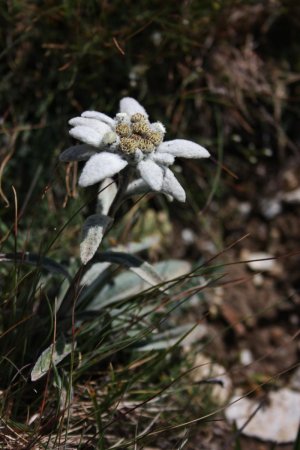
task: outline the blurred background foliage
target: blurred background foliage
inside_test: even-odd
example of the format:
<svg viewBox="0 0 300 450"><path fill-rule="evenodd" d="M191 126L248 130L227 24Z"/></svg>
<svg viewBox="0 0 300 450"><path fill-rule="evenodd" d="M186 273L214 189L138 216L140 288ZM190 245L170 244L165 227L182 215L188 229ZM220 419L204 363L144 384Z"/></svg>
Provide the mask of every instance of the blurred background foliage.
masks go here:
<svg viewBox="0 0 300 450"><path fill-rule="evenodd" d="M276 165L297 152L299 82L300 56L299 47L300 7L297 1L289 0L242 1L234 0L187 0L182 2L147 0L132 2L128 0L116 1L77 0L53 1L8 0L1 2L0 18L1 54L0 74L1 122L0 172L1 202L5 207L13 202L12 183L17 191L19 208L38 214L34 207L46 186L48 197L44 207L55 212L61 209L65 192L65 168L57 163L58 153L72 143L68 133L67 121L87 109L94 109L115 115L120 97L130 95L142 102L153 118L163 121L167 126L169 139L175 136L192 139L208 147L216 160L220 157L220 140L225 163L239 176L249 177L258 159L266 158ZM215 166L182 162L184 172L189 175L191 192L196 195L203 188L212 188ZM38 220L40 226L52 220L42 207ZM13 208L2 208L1 218L13 217ZM232 188L235 179L223 172Z"/></svg>

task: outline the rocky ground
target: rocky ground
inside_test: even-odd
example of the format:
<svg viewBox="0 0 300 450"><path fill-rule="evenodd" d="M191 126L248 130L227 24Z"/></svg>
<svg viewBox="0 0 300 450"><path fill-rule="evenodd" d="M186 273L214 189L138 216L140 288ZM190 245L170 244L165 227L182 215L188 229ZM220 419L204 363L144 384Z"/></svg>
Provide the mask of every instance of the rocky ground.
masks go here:
<svg viewBox="0 0 300 450"><path fill-rule="evenodd" d="M292 422L299 413L299 406L292 407L293 398L299 400L300 376L299 365L300 343L299 337L300 327L300 279L299 274L300 252L300 157L295 154L281 164L272 160L256 164L240 174L239 179L232 183L224 202L213 201L205 213L205 217L209 224L205 231L189 233L194 239L185 254L204 254L207 259L214 255L216 238L223 241L225 247L244 237L217 259L227 264L224 269L226 276L220 287L205 291L206 306L209 312L204 321L214 337L204 349L204 353L225 367L225 371L232 383L228 399L235 393L242 395L251 391L251 397L258 407L254 417L267 409L266 405L272 406L270 394L289 387L291 398L287 405L280 401L276 405L272 417L262 415L253 427L249 426L233 435L232 426L219 415L221 421L211 423L199 439L188 448L213 450L237 448L234 437L239 436L241 448L265 450L276 447L267 439L287 441L295 432ZM279 425L272 430L273 417L288 421L284 432L276 435ZM293 449L292 444L279 446L284 450ZM246 437L245 434L254 434L262 440ZM276 258L263 261L253 261L265 258ZM269 433L264 432L269 427Z"/></svg>

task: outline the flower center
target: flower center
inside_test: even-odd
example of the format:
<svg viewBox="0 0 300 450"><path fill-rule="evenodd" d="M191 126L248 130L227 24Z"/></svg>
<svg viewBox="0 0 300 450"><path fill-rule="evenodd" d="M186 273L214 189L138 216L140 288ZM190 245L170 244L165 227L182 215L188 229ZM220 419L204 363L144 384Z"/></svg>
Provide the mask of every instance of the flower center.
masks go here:
<svg viewBox="0 0 300 450"><path fill-rule="evenodd" d="M136 113L129 118L125 116L117 117L117 123L115 131L120 139L120 150L126 154L134 154L138 149L145 153L152 153L163 140L164 134L163 126L157 126L157 124L153 124L151 125L146 116L140 113Z"/></svg>

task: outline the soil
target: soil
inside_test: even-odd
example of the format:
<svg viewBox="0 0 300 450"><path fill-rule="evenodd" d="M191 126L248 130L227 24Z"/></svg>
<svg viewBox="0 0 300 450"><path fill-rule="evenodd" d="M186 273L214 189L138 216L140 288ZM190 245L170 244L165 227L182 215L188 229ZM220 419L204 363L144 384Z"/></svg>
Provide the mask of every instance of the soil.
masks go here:
<svg viewBox="0 0 300 450"><path fill-rule="evenodd" d="M228 190L221 202L213 201L204 213L205 221L209 225L200 230L194 229L195 241L184 252L180 246L176 247L177 256L194 257L199 254L208 259L216 254L216 242L222 242L223 248L229 247L237 241L230 249L220 255L215 261L227 264L224 269L226 276L219 282L222 286L205 291L206 306L209 313L205 320L214 338L204 349L205 353L225 367L233 382L234 389L240 388L245 392L254 389L254 397L266 394L268 390L288 386L292 375L299 364L300 342L298 336L300 329L300 222L300 157L293 154L288 161L280 163L274 158L242 170L237 181L226 179ZM241 445L237 448L232 426L223 421L213 422L192 441L188 449L218 450L238 448L250 450L266 450L277 448L276 445L245 437L237 431ZM239 262L249 260L258 252L264 252L276 257L270 270L251 270L248 263ZM281 450L293 450L293 445L280 445ZM236 171L229 160L227 164L231 170ZM203 311L200 311L198 319L203 321ZM243 362L243 355L249 359Z"/></svg>

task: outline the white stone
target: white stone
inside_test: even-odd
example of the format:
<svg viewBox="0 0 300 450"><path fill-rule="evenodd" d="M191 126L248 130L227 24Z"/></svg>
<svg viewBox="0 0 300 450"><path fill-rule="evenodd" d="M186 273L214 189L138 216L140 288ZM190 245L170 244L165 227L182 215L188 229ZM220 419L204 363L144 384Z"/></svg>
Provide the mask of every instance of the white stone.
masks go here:
<svg viewBox="0 0 300 450"><path fill-rule="evenodd" d="M241 215L246 216L251 212L251 203L249 202L242 202L238 205L238 209Z"/></svg>
<svg viewBox="0 0 300 450"><path fill-rule="evenodd" d="M259 272L266 272L270 271L274 268L275 264L275 260L273 259L268 259L270 258L274 258L274 256L270 254L263 252L254 252L248 254L247 257L248 262L247 263L248 266L251 270Z"/></svg>
<svg viewBox="0 0 300 450"><path fill-rule="evenodd" d="M252 352L248 349L243 349L240 353L240 361L243 366L246 366L252 363L253 361L253 357Z"/></svg>
<svg viewBox="0 0 300 450"><path fill-rule="evenodd" d="M188 228L184 228L182 231L181 236L183 240L186 244L191 244L195 242L195 234L192 230Z"/></svg>
<svg viewBox="0 0 300 450"><path fill-rule="evenodd" d="M282 200L287 203L300 203L300 188L298 188L291 191L286 192L282 194Z"/></svg>
<svg viewBox="0 0 300 450"><path fill-rule="evenodd" d="M260 209L262 214L265 218L269 220L272 219L282 212L282 208L281 203L279 199L277 198L272 198L270 199L266 198L261 200L260 205Z"/></svg>
<svg viewBox="0 0 300 450"><path fill-rule="evenodd" d="M300 391L300 368L299 366L293 374L290 381L290 387L298 391Z"/></svg>
<svg viewBox="0 0 300 450"><path fill-rule="evenodd" d="M264 282L264 278L261 273L258 273L253 276L253 282L256 287L260 287L262 286Z"/></svg>
<svg viewBox="0 0 300 450"><path fill-rule="evenodd" d="M260 402L239 396L235 395L230 401L231 405L225 409L225 417L231 423L236 423L237 429L242 429L242 433L247 436L257 438L262 440L275 442L279 444L290 443L295 441L297 435L300 418L300 393L294 391L287 388L278 391L270 392L268 400L268 404L264 405L259 408ZM249 420L249 423L245 423Z"/></svg>
<svg viewBox="0 0 300 450"><path fill-rule="evenodd" d="M214 363L210 358L200 353L197 354L193 366L194 364L195 369L191 372L192 380L196 382L207 381L211 381L211 397L213 401L220 405L225 403L228 399L231 392L232 386L232 382L230 378L226 372L225 368L217 363ZM214 385L213 382L217 382Z"/></svg>

